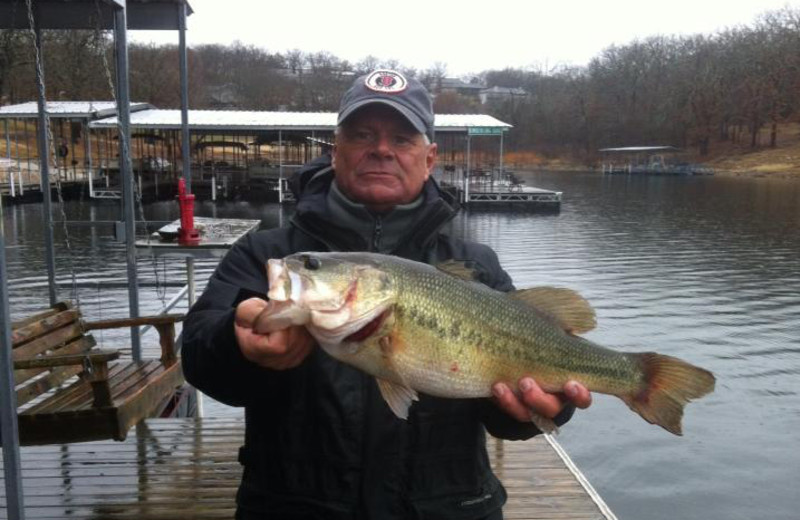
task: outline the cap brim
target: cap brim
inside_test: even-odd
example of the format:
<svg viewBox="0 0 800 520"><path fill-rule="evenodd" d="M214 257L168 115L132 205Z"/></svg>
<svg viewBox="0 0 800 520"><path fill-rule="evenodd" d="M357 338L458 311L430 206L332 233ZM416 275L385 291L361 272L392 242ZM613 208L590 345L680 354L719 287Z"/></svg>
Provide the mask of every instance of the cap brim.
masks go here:
<svg viewBox="0 0 800 520"><path fill-rule="evenodd" d="M427 127L419 116L415 114L405 106L393 100L384 98L369 98L354 103L343 111L339 113L337 124L340 125L350 116L355 112L367 105L374 104L381 104L386 105L396 110L408 120L419 133L427 135Z"/></svg>

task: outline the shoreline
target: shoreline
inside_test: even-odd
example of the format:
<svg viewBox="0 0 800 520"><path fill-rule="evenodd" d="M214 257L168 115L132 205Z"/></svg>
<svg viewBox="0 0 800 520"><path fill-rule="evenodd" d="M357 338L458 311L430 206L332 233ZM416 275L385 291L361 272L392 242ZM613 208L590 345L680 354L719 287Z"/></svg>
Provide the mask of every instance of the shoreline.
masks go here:
<svg viewBox="0 0 800 520"><path fill-rule="evenodd" d="M727 169L715 168L711 165L714 170L714 176L725 177L757 178L762 179L787 179L800 181L800 168L787 171L759 171L755 169ZM586 172L596 173L602 176L602 172L599 169L575 164L514 164L506 164L506 168L511 171L520 172L530 172L535 173L541 171L556 172L561 173ZM648 176L646 173L641 175Z"/></svg>

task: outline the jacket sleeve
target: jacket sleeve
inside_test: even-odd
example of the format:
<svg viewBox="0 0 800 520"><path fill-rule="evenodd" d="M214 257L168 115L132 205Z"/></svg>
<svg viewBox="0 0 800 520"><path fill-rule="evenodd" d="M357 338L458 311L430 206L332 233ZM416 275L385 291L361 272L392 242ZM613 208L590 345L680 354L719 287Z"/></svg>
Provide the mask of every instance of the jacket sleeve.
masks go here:
<svg viewBox="0 0 800 520"><path fill-rule="evenodd" d="M231 406L244 406L252 399L274 387L285 375L280 371L275 371L260 367L244 358L235 339L234 328L235 307L242 301L251 297L266 298L268 287L265 264L270 248L264 244L268 232L249 234L236 243L220 263L211 277L203 293L188 313L183 326L181 354L186 381L211 397Z"/></svg>
<svg viewBox="0 0 800 520"><path fill-rule="evenodd" d="M480 402L480 412L484 425L489 433L496 437L509 440L525 440L542 432L532 423L521 423L501 410L491 399L485 399ZM479 280L497 291L508 292L515 290L511 277L500 265L497 255L492 249L484 245L472 244L476 248L471 256L477 261L479 269ZM568 404L557 417L553 418L556 425L560 426L568 421L574 413L575 407Z"/></svg>

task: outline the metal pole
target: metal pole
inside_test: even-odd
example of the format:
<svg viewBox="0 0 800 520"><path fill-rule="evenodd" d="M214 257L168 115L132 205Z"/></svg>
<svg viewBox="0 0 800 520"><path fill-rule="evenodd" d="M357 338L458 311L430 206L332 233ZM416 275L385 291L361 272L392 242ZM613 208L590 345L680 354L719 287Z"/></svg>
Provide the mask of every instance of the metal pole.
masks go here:
<svg viewBox="0 0 800 520"><path fill-rule="evenodd" d="M137 283L136 255L135 244L135 222L134 181L130 155L130 106L128 74L127 26L126 7L117 7L115 13L115 33L118 119L120 126L120 169L122 178L123 206L127 260L127 273L130 314L131 318L139 317L139 299ZM141 361L141 347L139 327L131 327L131 337L132 359L137 362Z"/></svg>
<svg viewBox="0 0 800 520"><path fill-rule="evenodd" d="M279 130L279 181L278 188L279 204L283 204L283 153L282 132L283 131Z"/></svg>
<svg viewBox="0 0 800 520"><path fill-rule="evenodd" d="M178 8L179 12L179 59L181 90L181 117L182 151L183 176L185 183L187 193L191 193L191 178L190 135L188 123L188 64L186 42L186 3L181 3Z"/></svg>
<svg viewBox="0 0 800 520"><path fill-rule="evenodd" d="M7 274L5 252L4 225L0 218L0 324L2 328L0 335L0 350L2 354L0 361L0 437L2 441L3 463L6 499L6 511L8 519L15 519L24 520L24 496L22 482L16 397L13 373L11 327L9 309ZM0 198L0 216L2 216L2 198Z"/></svg>
<svg viewBox="0 0 800 520"><path fill-rule="evenodd" d="M190 256L186 258L187 280L187 300L188 308L191 308L196 299L195 285L194 258ZM196 407L195 416L201 418L205 416L204 409L204 396L199 390L195 389L196 403Z"/></svg>
<svg viewBox="0 0 800 520"><path fill-rule="evenodd" d="M82 132L84 143L84 181L87 176L87 167L88 169L88 175L90 179L93 173L92 168L92 159L91 155L92 151L91 146L91 138L88 120L82 120Z"/></svg>
<svg viewBox="0 0 800 520"><path fill-rule="evenodd" d="M469 201L469 188L470 166L471 144L471 137L467 134L467 150L465 182L465 192L464 201L467 205Z"/></svg>
<svg viewBox="0 0 800 520"><path fill-rule="evenodd" d="M501 180L503 179L503 150L504 146L503 135L502 129L501 128L500 139L500 148L499 152L500 154L499 161Z"/></svg>
<svg viewBox="0 0 800 520"><path fill-rule="evenodd" d="M195 283L194 262L194 257L186 257L187 276L188 296L187 295L188 303L188 307L191 307L194 303L196 299L196 287Z"/></svg>
<svg viewBox="0 0 800 520"><path fill-rule="evenodd" d="M49 171L50 148L48 134L44 81L43 60L38 59L36 69L36 78L38 93L38 139L40 166L41 190L43 197L43 203L42 207L45 244L45 252L48 280L49 297L51 306L56 305L58 298L55 277L55 264L52 211ZM35 23L35 43L37 55L41 57L41 31L37 19Z"/></svg>
<svg viewBox="0 0 800 520"><path fill-rule="evenodd" d="M11 153L10 136L8 123L8 119L4 119L4 128L6 143L6 147L7 157L10 162L11 158Z"/></svg>
<svg viewBox="0 0 800 520"><path fill-rule="evenodd" d="M84 133L86 147L85 154L88 159L88 170L89 192L90 199L94 198L93 179L93 160L92 156L91 135L89 125L87 120L84 127L85 131Z"/></svg>

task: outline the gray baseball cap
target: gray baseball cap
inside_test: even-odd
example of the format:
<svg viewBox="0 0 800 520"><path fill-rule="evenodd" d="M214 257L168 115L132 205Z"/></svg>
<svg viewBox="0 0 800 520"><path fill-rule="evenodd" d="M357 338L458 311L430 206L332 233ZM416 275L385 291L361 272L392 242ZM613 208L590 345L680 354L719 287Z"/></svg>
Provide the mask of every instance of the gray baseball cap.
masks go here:
<svg viewBox="0 0 800 520"><path fill-rule="evenodd" d="M416 78L407 78L401 73L392 70L380 69L359 77L341 99L337 124L341 125L347 118L360 108L373 103L379 103L387 105L393 108L403 115L419 132L427 135L432 143L434 139L434 116L431 98L426 88Z"/></svg>

